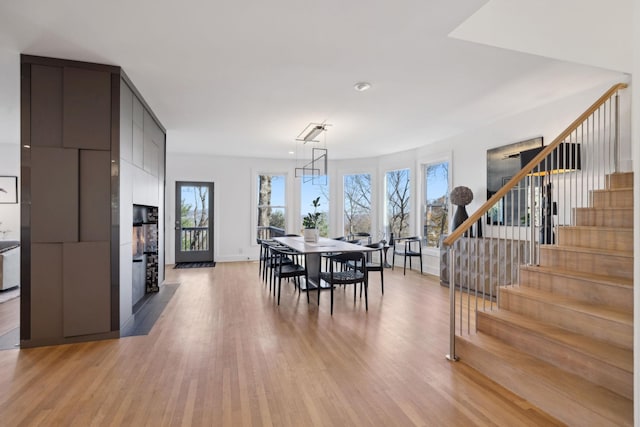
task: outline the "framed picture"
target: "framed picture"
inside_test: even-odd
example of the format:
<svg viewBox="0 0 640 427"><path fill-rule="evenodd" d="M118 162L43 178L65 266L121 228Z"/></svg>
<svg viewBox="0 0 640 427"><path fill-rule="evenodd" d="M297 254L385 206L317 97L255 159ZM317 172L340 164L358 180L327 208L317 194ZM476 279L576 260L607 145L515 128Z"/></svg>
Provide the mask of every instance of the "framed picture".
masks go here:
<svg viewBox="0 0 640 427"><path fill-rule="evenodd" d="M17 176L0 176L0 204L18 204Z"/></svg>

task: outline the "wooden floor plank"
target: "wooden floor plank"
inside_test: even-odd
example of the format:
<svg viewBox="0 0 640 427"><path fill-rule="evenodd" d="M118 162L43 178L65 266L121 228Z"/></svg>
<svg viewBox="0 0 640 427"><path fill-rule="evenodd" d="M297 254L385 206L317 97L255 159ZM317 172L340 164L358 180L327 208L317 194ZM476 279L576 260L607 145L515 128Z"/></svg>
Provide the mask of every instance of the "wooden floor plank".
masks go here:
<svg viewBox="0 0 640 427"><path fill-rule="evenodd" d="M468 426L561 425L560 423L463 364L448 362L444 357L448 351L449 289L441 287L435 278L411 272L385 270L385 296L381 295L378 276L372 276L367 313L362 299L354 305L351 290L336 289L334 315L330 316L329 294L324 295L318 308L315 291L308 306L304 294L298 294L290 283L283 284L280 307L257 275L257 262L218 263L216 268L167 270L167 280L181 284L149 334L99 342L0 352L0 412L6 425L260 425L294 426L307 425L399 425Z"/></svg>

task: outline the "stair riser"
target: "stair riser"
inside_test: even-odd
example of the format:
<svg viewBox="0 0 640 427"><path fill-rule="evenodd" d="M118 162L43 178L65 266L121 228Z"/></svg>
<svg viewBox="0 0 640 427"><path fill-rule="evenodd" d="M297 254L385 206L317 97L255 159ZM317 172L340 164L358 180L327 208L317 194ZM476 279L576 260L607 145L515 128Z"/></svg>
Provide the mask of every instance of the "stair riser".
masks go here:
<svg viewBox="0 0 640 427"><path fill-rule="evenodd" d="M517 313L593 338L630 350L633 346L633 326L598 317L586 313L580 312L558 305L547 303L510 292L508 288L504 288L500 295L500 308L510 310Z"/></svg>
<svg viewBox="0 0 640 427"><path fill-rule="evenodd" d="M610 307L615 307L630 313L633 312L633 287L615 286L576 278L561 276L550 273L522 269L520 273L520 285L550 292L562 296L570 297L582 302L597 304L601 304Z"/></svg>
<svg viewBox="0 0 640 427"><path fill-rule="evenodd" d="M540 265L560 268L566 270L603 275L614 277L629 279L633 278L633 258L628 256L622 256L584 252L566 251L541 247L540 252Z"/></svg>
<svg viewBox="0 0 640 427"><path fill-rule="evenodd" d="M608 188L612 189L617 188L633 188L633 175L632 171L627 173L621 173L613 174L608 176Z"/></svg>
<svg viewBox="0 0 640 427"><path fill-rule="evenodd" d="M631 231L622 229L621 230L590 228L558 227L558 243L562 246L573 246L594 248L598 248L608 250L629 251L633 251L633 234Z"/></svg>
<svg viewBox="0 0 640 427"><path fill-rule="evenodd" d="M507 322L495 318L488 313L478 313L478 330L482 332L493 336L517 348L567 371L573 373L623 396L629 399L633 399L633 373L625 371L604 361L584 353L575 350L546 336L533 333L526 329L515 327Z"/></svg>
<svg viewBox="0 0 640 427"><path fill-rule="evenodd" d="M564 393L553 386L541 381L537 378L527 374L518 368L517 361L513 363L511 361L475 345L463 339L456 339L456 349L461 361L484 374L502 386L508 389L535 405L539 407L552 416L570 425L611 425L611 420L581 405L573 399L567 399Z"/></svg>
<svg viewBox="0 0 640 427"><path fill-rule="evenodd" d="M633 228L633 210L629 208L617 210L608 210L592 208L578 208L576 211L576 225L581 226L596 226L620 228Z"/></svg>
<svg viewBox="0 0 640 427"><path fill-rule="evenodd" d="M633 207L633 192L632 188L627 190L606 191L598 191L592 192L592 202L591 206L598 208L603 207L624 207L626 208Z"/></svg>

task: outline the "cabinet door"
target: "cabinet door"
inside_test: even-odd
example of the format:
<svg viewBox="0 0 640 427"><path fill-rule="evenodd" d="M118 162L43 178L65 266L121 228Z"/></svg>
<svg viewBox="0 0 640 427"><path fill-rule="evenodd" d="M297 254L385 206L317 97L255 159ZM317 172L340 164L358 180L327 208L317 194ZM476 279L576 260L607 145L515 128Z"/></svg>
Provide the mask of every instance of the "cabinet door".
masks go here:
<svg viewBox="0 0 640 427"><path fill-rule="evenodd" d="M111 73L104 71L96 71L69 67L64 67L63 72L63 143L65 147L104 150L110 150L111 142Z"/></svg>
<svg viewBox="0 0 640 427"><path fill-rule="evenodd" d="M133 138L133 98L134 96L131 90L125 82L121 79L120 84L120 157L128 162L132 162Z"/></svg>
<svg viewBox="0 0 640 427"><path fill-rule="evenodd" d="M62 147L62 69L58 67L35 65L31 65L31 72L31 146L36 147Z"/></svg>
<svg viewBox="0 0 640 427"><path fill-rule="evenodd" d="M79 167L78 150L61 148L46 148L32 147L31 152L32 161L31 174L31 192L32 197L31 212L31 234L32 242L78 242L78 190L79 186L78 177Z"/></svg>
<svg viewBox="0 0 640 427"><path fill-rule="evenodd" d="M80 150L80 241L110 241L111 217L111 208L110 204L111 196L110 153L106 151Z"/></svg>
<svg viewBox="0 0 640 427"><path fill-rule="evenodd" d="M143 166L144 138L143 130L144 114L144 108L137 97L133 96L133 145L132 160L134 165L140 168L144 167Z"/></svg>
<svg viewBox="0 0 640 427"><path fill-rule="evenodd" d="M82 242L80 243L63 243L63 326L64 336L68 337L109 332L111 327L110 257L110 242Z"/></svg>

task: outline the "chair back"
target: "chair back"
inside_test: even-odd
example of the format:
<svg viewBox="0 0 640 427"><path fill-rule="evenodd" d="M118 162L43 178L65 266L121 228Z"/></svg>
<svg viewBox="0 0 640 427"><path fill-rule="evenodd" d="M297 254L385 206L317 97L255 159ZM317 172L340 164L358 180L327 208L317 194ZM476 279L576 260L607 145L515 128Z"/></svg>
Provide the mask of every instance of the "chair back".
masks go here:
<svg viewBox="0 0 640 427"><path fill-rule="evenodd" d="M349 235L349 241L356 241L361 242L366 241L366 244L371 244L371 235L368 233L362 232L358 232L360 233L353 233Z"/></svg>
<svg viewBox="0 0 640 427"><path fill-rule="evenodd" d="M366 249L367 248L377 249L374 251L368 251L366 254L367 263L371 263L372 261L372 257L373 253L378 252L379 256L379 262L382 267L383 261L383 253L384 243L381 241L379 242L365 245Z"/></svg>
<svg viewBox="0 0 640 427"><path fill-rule="evenodd" d="M365 256L363 252L344 252L329 256L328 258L332 261L339 263L350 264L354 265L354 269L363 272L365 271L366 261ZM333 272L333 267L334 263L330 261L330 272Z"/></svg>

